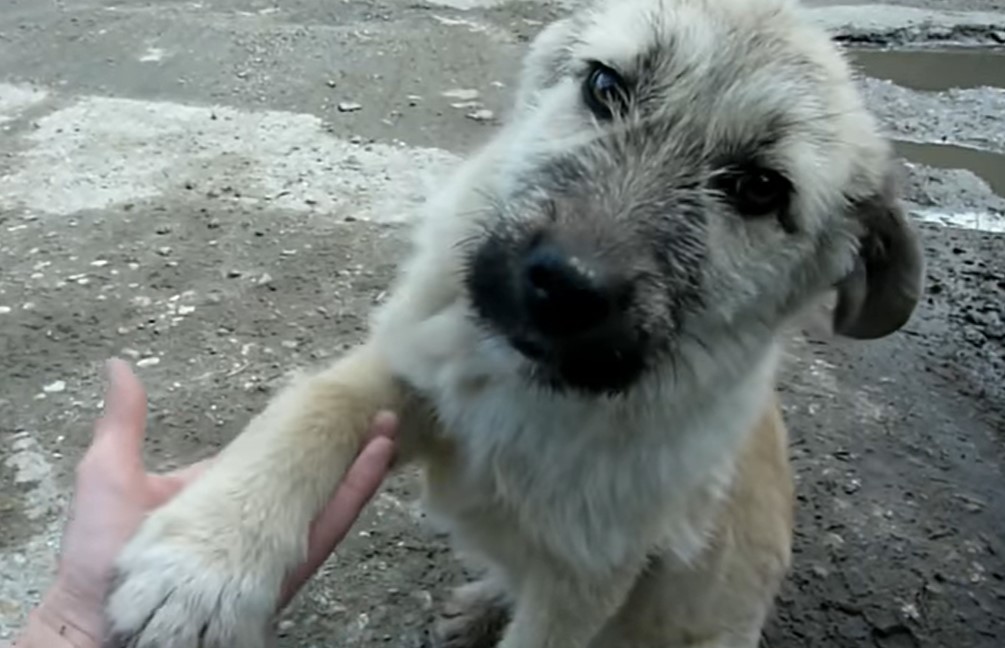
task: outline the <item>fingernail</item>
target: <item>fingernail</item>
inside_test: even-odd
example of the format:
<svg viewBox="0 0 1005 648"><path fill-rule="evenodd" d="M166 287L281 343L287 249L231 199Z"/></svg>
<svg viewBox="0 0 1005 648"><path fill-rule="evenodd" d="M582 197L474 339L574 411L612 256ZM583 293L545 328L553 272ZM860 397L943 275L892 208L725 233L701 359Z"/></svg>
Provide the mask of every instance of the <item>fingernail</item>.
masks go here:
<svg viewBox="0 0 1005 648"><path fill-rule="evenodd" d="M388 411L382 411L377 414L375 423L379 433L384 436L390 436L394 434L398 421L395 413Z"/></svg>

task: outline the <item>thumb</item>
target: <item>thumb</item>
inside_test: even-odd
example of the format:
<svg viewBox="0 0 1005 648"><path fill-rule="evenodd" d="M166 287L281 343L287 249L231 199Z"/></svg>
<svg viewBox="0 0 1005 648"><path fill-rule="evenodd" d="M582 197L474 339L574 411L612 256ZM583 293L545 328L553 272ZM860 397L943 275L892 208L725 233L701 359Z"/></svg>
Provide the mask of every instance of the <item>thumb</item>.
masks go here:
<svg viewBox="0 0 1005 648"><path fill-rule="evenodd" d="M109 382L105 395L103 413L94 426L94 443L109 443L125 456L140 458L145 434L147 411L147 400L145 391L141 383L127 363L120 359L111 359L106 364L106 371Z"/></svg>

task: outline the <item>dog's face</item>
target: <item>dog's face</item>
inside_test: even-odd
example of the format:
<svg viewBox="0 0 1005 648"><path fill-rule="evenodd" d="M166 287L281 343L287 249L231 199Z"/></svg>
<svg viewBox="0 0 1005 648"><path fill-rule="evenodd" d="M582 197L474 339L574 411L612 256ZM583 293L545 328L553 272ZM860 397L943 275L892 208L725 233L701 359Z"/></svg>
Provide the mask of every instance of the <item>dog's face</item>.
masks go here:
<svg viewBox="0 0 1005 648"><path fill-rule="evenodd" d="M527 59L515 116L493 145L498 152L496 174L483 190L489 206L472 221L465 282L478 323L523 355L534 379L555 387L595 393L623 392L647 372L676 363L688 343L715 354L718 346L744 339L764 341L794 312L831 287L839 288L834 330L855 338L879 337L902 327L916 305L923 270L919 246L893 195L890 151L859 99L843 59L824 34L806 24L786 0L622 0L597 4L549 27L536 40Z"/></svg>

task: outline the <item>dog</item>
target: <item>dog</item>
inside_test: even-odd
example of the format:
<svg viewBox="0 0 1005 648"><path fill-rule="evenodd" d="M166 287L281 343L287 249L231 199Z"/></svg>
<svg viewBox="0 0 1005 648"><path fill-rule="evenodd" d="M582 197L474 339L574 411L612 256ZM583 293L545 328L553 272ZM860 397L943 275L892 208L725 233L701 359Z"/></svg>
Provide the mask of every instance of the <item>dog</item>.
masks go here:
<svg viewBox="0 0 1005 648"><path fill-rule="evenodd" d="M427 507L485 576L457 590L452 613L435 626L434 643L451 648L755 648L790 565L794 504L785 427L775 389L785 334L802 311L833 295L833 333L864 341L893 334L910 319L923 288L924 262L919 236L898 201L895 156L854 85L853 72L832 40L788 0L620 0L585 3L546 27L529 47L511 115L497 134L454 172L424 206L410 253L363 342L327 367L298 376L227 446L203 478L149 518L118 559L115 585L108 601L109 645L142 648L256 648L266 645L282 579L305 557L308 526L352 462L377 410L392 409L400 416L398 465L421 465Z"/></svg>

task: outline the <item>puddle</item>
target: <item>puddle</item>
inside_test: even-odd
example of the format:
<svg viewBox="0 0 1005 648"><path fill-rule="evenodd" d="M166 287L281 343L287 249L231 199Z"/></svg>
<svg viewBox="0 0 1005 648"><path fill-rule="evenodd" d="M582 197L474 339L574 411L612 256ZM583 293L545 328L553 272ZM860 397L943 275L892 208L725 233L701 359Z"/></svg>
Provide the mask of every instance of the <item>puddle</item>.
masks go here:
<svg viewBox="0 0 1005 648"><path fill-rule="evenodd" d="M848 55L855 66L864 74L870 77L891 81L903 87L923 91L943 91L955 88L963 89L989 86L1005 88L1005 49L971 48L918 49L912 50L885 50L860 48L848 50Z"/></svg>
<svg viewBox="0 0 1005 648"><path fill-rule="evenodd" d="M894 143L898 155L911 162L942 169L966 169L981 177L998 196L1005 197L1005 155L966 147L936 143L919 143L899 141Z"/></svg>
<svg viewBox="0 0 1005 648"><path fill-rule="evenodd" d="M964 48L958 47L897 50L854 48L848 49L848 55L855 67L866 76L890 81L902 87L920 91L940 91L986 87L1005 89L1005 48ZM896 141L895 145L898 155L911 162L939 169L965 169L982 178L997 196L1005 197L1005 154L948 144Z"/></svg>

